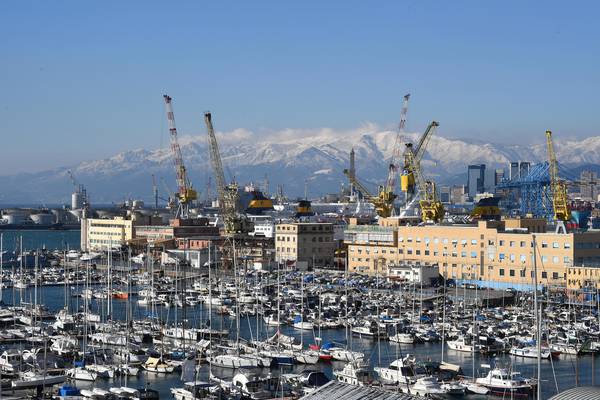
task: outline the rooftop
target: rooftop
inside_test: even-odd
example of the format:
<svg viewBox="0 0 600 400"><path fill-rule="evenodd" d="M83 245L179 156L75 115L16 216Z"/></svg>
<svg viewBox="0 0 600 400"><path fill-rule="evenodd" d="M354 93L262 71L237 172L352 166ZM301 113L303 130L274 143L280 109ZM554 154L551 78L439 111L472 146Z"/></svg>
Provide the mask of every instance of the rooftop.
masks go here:
<svg viewBox="0 0 600 400"><path fill-rule="evenodd" d="M369 387L363 387L347 384L333 380L324 385L308 395L301 397L301 399L312 400L329 400L334 399L355 400L410 400L417 399L419 398L408 394L386 391L379 388Z"/></svg>

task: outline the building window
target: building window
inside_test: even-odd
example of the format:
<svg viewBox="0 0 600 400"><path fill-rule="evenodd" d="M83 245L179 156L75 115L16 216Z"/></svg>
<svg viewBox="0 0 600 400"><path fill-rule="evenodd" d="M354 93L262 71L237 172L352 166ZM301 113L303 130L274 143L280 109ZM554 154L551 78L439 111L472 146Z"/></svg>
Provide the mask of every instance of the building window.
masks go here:
<svg viewBox="0 0 600 400"><path fill-rule="evenodd" d="M515 242L514 241L510 241L509 244L510 247L514 247L515 246Z"/></svg>
<svg viewBox="0 0 600 400"><path fill-rule="evenodd" d="M553 242L553 248L559 248L559 243L557 242Z"/></svg>
<svg viewBox="0 0 600 400"><path fill-rule="evenodd" d="M559 257L557 256L553 256L553 263L558 264L559 262Z"/></svg>
<svg viewBox="0 0 600 400"><path fill-rule="evenodd" d="M541 257L542 261L543 263L544 261L544 263L548 261L548 257L544 255L544 256Z"/></svg>
<svg viewBox="0 0 600 400"><path fill-rule="evenodd" d="M569 249L571 248L571 244L566 242L564 243L564 247L565 249Z"/></svg>
<svg viewBox="0 0 600 400"><path fill-rule="evenodd" d="M499 240L499 246L504 246L504 240Z"/></svg>
<svg viewBox="0 0 600 400"><path fill-rule="evenodd" d="M547 279L547 273L548 272L544 271L542 273L542 279Z"/></svg>
<svg viewBox="0 0 600 400"><path fill-rule="evenodd" d="M516 276L515 275L515 271L512 269L509 270L509 275L512 277Z"/></svg>
<svg viewBox="0 0 600 400"><path fill-rule="evenodd" d="M476 245L477 244L477 240L476 239L472 239L471 242L472 245Z"/></svg>
<svg viewBox="0 0 600 400"><path fill-rule="evenodd" d="M542 248L546 248L548 247L548 243L544 241L542 243Z"/></svg>
<svg viewBox="0 0 600 400"><path fill-rule="evenodd" d="M524 241L520 241L520 247L525 247L526 246L526 242Z"/></svg>
<svg viewBox="0 0 600 400"><path fill-rule="evenodd" d="M525 255L520 255L520 261L523 263L525 263L527 258L527 256Z"/></svg>
<svg viewBox="0 0 600 400"><path fill-rule="evenodd" d="M552 279L556 280L559 279L559 275L558 272L553 272L552 275Z"/></svg>
<svg viewBox="0 0 600 400"><path fill-rule="evenodd" d="M504 269L502 268L500 269L499 270L499 274L500 276L504 276L505 275L504 273Z"/></svg>
<svg viewBox="0 0 600 400"><path fill-rule="evenodd" d="M523 270L520 270L520 277L524 278L525 276L525 271L526 273L525 269L521 269Z"/></svg>

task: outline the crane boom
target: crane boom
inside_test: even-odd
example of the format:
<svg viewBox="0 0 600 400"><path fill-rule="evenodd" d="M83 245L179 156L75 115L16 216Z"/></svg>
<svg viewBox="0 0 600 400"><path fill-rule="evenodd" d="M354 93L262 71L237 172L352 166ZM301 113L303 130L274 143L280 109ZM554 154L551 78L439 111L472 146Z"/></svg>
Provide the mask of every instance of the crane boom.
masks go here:
<svg viewBox="0 0 600 400"><path fill-rule="evenodd" d="M205 112L205 122L207 129L211 163L215 177L219 203L219 207L223 216L226 235L231 236L238 234L245 234L253 230L253 225L246 217L238 214L239 202L239 195L238 186L235 182L225 185L225 177L217 140L214 132L214 128L212 122L212 116L210 112Z"/></svg>
<svg viewBox="0 0 600 400"><path fill-rule="evenodd" d="M210 154L210 161L213 169L219 204L221 211L224 212L225 200L225 178L218 144L212 123L212 117L210 112L206 112L204 115L207 130Z"/></svg>
<svg viewBox="0 0 600 400"><path fill-rule="evenodd" d="M177 132L172 104L172 98L165 94L163 96L165 103L166 111L168 122L168 126L170 134L171 151L173 156L174 163L178 188L177 196L179 200L179 205L176 217L189 218L189 206L191 202L197 199L197 193L191 186L183 160L181 149L178 142Z"/></svg>
<svg viewBox="0 0 600 400"><path fill-rule="evenodd" d="M403 101L400 118L399 128L396 137L393 149L392 158L390 162L386 184L386 190L392 192L394 191L395 181L399 167L398 163L400 159L401 153L401 147L402 137L405 132L406 120L408 105L410 94L406 94L403 99Z"/></svg>
<svg viewBox="0 0 600 400"><path fill-rule="evenodd" d="M406 145L405 156L405 169L408 173L417 189L420 197L419 205L421 209L421 218L423 222L434 222L439 223L443 219L445 212L443 205L439 199L434 181L424 179L420 163L429 140L439 125L437 121L432 121L424 133L421 137L416 149L410 143Z"/></svg>
<svg viewBox="0 0 600 400"><path fill-rule="evenodd" d="M434 135L439 124L437 121L432 121L428 126L426 130L421 137L415 149L415 160L420 163L431 137Z"/></svg>
<svg viewBox="0 0 600 400"><path fill-rule="evenodd" d="M546 139L549 168L550 180L552 192L552 199L554 211L554 218L564 229L564 222L570 220L570 212L567 197L567 193L566 184L559 178L558 171L558 164L553 144L551 130L546 130Z"/></svg>
<svg viewBox="0 0 600 400"><path fill-rule="evenodd" d="M416 147L411 143L407 143L404 155L404 164L401 179L401 190L406 193L407 204L411 203L412 198L415 191L416 181L414 168L420 169L420 163L430 139L433 135L439 125L439 123L433 120L428 126L425 131L420 137Z"/></svg>

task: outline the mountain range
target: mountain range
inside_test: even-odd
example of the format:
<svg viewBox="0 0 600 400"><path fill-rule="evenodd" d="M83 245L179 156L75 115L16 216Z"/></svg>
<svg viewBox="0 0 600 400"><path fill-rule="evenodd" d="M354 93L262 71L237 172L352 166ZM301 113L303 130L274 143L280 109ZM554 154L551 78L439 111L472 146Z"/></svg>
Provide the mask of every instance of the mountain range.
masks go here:
<svg viewBox="0 0 600 400"><path fill-rule="evenodd" d="M277 185L283 185L286 195L293 197L302 196L306 187L310 197L339 192L342 185L348 183L342 171L348 167L350 149L355 148L357 176L369 187L375 189L376 185L384 181L396 138L396 132L379 128L373 124L367 124L355 130L337 131L330 129L299 130L294 129L258 134L242 129L217 134L227 181L233 179L242 184L253 183L264 190L265 176L269 182L269 192L274 192ZM0 176L0 204L44 204L69 203L73 188L67 172L71 170L79 182L85 185L92 203L103 204L134 198L152 202L152 174L165 180L165 184L159 184L160 197L167 198L167 188L175 189L174 171L170 149L166 147L152 150L143 149L127 150L104 159L89 161L39 172ZM486 164L488 168L503 168L507 171L509 162L520 160L538 162L546 159L546 147L543 134L538 143L531 145L509 145L488 143L467 139L453 139L441 136L432 137L422 163L425 173L443 184L465 183L468 164ZM600 163L600 135L580 140L555 140L555 149L561 165L571 168L573 173L589 168L597 170ZM208 176L212 177L206 135L180 137L180 142L184 160L192 182L204 198ZM419 133L408 133L403 136L403 141L416 141Z"/></svg>

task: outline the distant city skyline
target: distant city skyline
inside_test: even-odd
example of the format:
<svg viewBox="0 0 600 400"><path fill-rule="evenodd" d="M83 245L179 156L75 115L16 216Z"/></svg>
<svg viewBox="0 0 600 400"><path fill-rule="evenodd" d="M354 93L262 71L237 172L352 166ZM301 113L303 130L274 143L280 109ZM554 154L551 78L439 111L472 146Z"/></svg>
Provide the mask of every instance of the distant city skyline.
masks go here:
<svg viewBox="0 0 600 400"><path fill-rule="evenodd" d="M350 1L286 3L271 1L260 2L214 3L138 1L101 3L22 1L3 4L0 28L3 61L0 65L0 128L3 152L0 162L0 175L43 170L107 157L129 149L166 147L168 140L162 93L172 95L179 132L184 135L204 134L202 111L213 110L217 130L227 132L240 128L262 135L291 128L301 131L329 128L334 132L352 131L369 122L391 129L397 124L403 94L411 92L407 131L421 131L432 118L440 121L440 136L501 143L540 143L544 129L553 129L563 139L600 135L595 118L598 103L600 55L596 50L600 29L595 20L600 7L596 2L578 2L576 7L557 1L539 3L507 2L382 2L374 4Z"/></svg>

